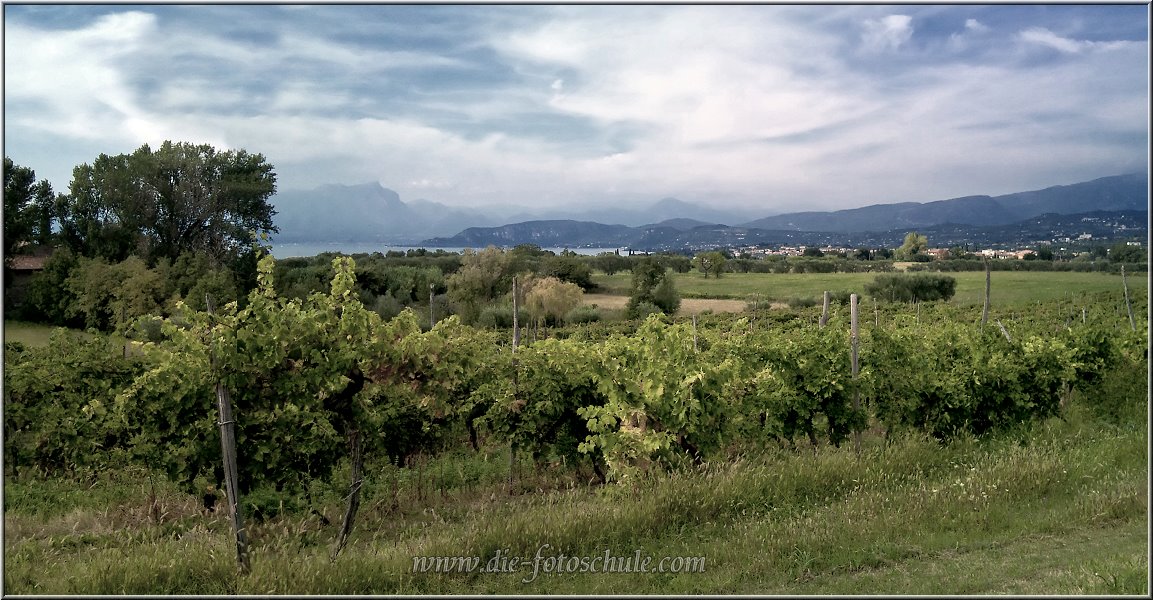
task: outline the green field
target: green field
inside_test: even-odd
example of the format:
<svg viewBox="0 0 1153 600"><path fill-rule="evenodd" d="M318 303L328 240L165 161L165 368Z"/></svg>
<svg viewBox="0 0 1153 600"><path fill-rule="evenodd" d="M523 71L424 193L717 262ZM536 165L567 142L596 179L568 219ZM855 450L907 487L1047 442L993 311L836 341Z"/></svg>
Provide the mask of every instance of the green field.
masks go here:
<svg viewBox="0 0 1153 600"><path fill-rule="evenodd" d="M675 287L686 297L700 297L750 299L756 296L782 301L792 298L820 297L825 290L854 292L863 295L866 285L877 276L869 273L791 274L759 273L728 273L719 278L704 278L698 271L674 275ZM1057 300L1105 291L1119 292L1123 289L1120 275L1100 273L996 271L991 274L991 303L1008 305ZM951 302L962 305L983 304L985 272L959 272L946 274L957 279L956 293ZM607 293L628 295L631 283L631 273L617 273L611 276L596 272L592 280ZM1145 296L1148 284L1148 273L1126 276L1131 294Z"/></svg>
<svg viewBox="0 0 1153 600"><path fill-rule="evenodd" d="M19 342L29 346L42 346L47 344L52 333L57 328L40 324L5 320L3 326L3 338L5 342Z"/></svg>

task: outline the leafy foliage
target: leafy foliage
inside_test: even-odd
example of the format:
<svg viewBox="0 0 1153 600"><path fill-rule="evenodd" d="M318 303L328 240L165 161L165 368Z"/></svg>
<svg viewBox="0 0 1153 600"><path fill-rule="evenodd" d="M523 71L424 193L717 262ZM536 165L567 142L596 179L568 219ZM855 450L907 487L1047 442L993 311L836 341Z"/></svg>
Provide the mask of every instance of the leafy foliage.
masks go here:
<svg viewBox="0 0 1153 600"><path fill-rule="evenodd" d="M154 151L146 144L130 154L111 156L102 154L91 163L76 167L68 196L61 196L56 207L62 241L79 255L120 261L135 253L151 265L162 256L174 260L184 252L207 254L218 265L228 264L247 255L260 234L278 231L271 221L274 211L268 200L275 191L275 174L262 155L240 150L219 151L210 145L166 142Z"/></svg>
<svg viewBox="0 0 1153 600"><path fill-rule="evenodd" d="M4 356L4 404L5 462L14 469L29 467L42 474L73 474L118 463L118 452L130 442L123 430L110 420L104 408L113 404L116 394L145 369L135 357L125 357L124 348L106 338L86 335L59 329L52 336L47 347L29 349L17 344L6 344Z"/></svg>
<svg viewBox="0 0 1153 600"><path fill-rule="evenodd" d="M950 276L939 274L918 273L914 274L885 273L877 275L873 282L866 285L866 292L875 298L895 302L921 302L941 300L949 300L954 295L956 287L956 279Z"/></svg>
<svg viewBox="0 0 1153 600"><path fill-rule="evenodd" d="M642 316L641 307L646 304L656 305L664 314L674 314L680 306L680 298L665 267L656 259L649 255L636 261L633 266L632 273L632 292L626 307L626 314L631 318L637 318Z"/></svg>

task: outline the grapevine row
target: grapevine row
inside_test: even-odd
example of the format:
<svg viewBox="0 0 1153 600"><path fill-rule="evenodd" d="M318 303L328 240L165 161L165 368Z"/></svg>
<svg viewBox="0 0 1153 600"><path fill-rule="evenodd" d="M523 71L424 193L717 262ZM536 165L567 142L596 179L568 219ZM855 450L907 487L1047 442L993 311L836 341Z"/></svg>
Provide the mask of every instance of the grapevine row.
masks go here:
<svg viewBox="0 0 1153 600"><path fill-rule="evenodd" d="M299 492L313 479L327 480L350 452L349 439L358 439L365 454L393 459L456 442L465 426L538 457L563 457L611 480L628 481L645 473L720 459L734 444L763 443L840 445L852 433L873 426L889 431L918 431L945 440L962 433L980 434L1055 415L1069 389L1092 385L1126 352L1140 351L1145 340L1095 323L1072 320L1061 326L1021 326L1010 339L996 327L953 322L892 323L863 330L860 374L850 372L848 324L836 313L826 328L804 323L754 323L748 319L716 320L700 327L651 315L635 332L544 340L513 351L503 335L464 326L451 316L425 332L410 310L386 322L357 300L352 259L338 258L330 290L301 299L278 298L272 281L273 263L268 257L260 263L259 286L242 310L233 302L212 315L187 309L165 322L163 342L143 344L140 356L120 356L107 341L58 335L44 350L10 347L5 358L6 463L48 473L132 463L163 471L192 490L199 479L218 480L220 453L212 392L218 381L231 391L237 424L241 493L263 486Z"/></svg>

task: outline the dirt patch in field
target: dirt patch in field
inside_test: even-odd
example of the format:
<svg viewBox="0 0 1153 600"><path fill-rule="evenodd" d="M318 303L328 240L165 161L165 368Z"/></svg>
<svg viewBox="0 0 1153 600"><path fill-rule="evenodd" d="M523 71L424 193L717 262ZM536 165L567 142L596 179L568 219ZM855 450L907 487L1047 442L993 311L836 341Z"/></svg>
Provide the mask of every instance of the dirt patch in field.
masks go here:
<svg viewBox="0 0 1153 600"><path fill-rule="evenodd" d="M744 312L747 308L748 302L743 300L721 299L702 299L688 298L682 300L679 315L689 315L709 310L715 313L735 313ZM596 305L601 308L608 309L624 309L628 302L628 297L624 296L604 294L584 294L584 305Z"/></svg>

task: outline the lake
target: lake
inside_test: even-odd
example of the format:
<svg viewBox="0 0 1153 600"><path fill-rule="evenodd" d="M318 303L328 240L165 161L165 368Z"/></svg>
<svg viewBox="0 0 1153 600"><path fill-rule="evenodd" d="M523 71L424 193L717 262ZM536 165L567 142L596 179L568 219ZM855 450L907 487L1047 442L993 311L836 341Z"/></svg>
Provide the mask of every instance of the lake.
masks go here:
<svg viewBox="0 0 1153 600"><path fill-rule="evenodd" d="M423 248L429 251L442 250L448 252L459 253L465 249L461 247L405 246L397 246L380 243L335 243L273 243L271 253L277 259L296 257L310 257L326 252L337 252L347 255L378 252L399 251L403 252ZM591 256L604 252L615 252L618 248L586 248L574 247L570 248L551 247L542 249L548 250L558 254L567 249L581 255Z"/></svg>

